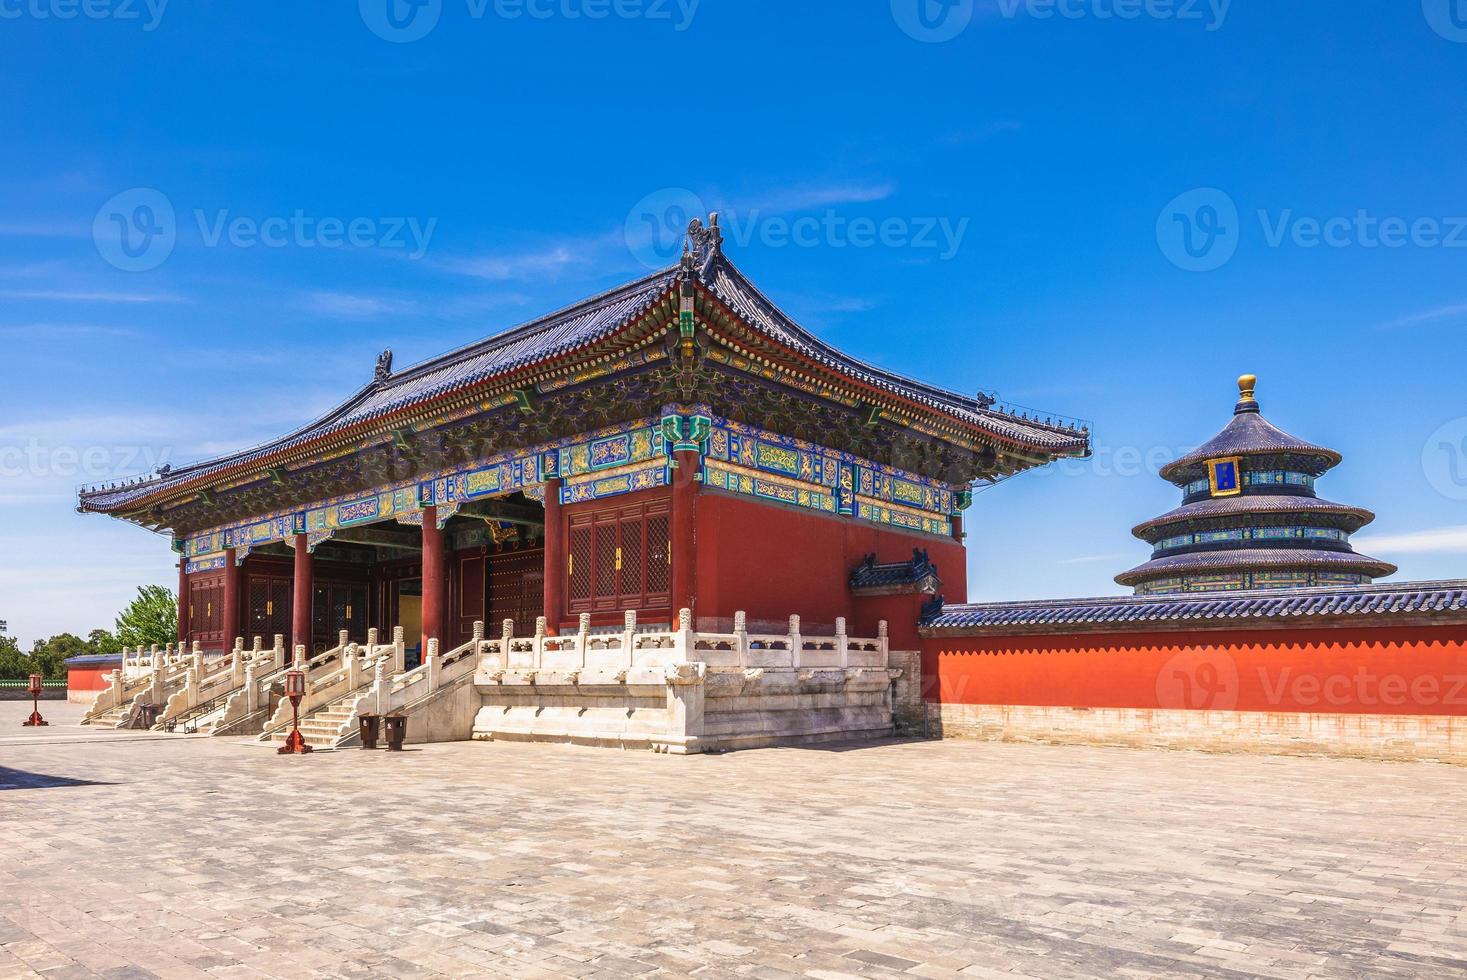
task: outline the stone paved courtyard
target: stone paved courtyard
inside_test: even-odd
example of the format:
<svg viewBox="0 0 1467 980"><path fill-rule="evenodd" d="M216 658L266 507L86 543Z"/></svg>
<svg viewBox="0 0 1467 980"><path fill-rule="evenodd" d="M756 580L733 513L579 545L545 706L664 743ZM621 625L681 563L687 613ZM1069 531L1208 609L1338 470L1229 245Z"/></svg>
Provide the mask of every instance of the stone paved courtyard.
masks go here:
<svg viewBox="0 0 1467 980"><path fill-rule="evenodd" d="M72 726L22 732L18 703L0 706L0 977L615 976L870 977L1447 976L1467 973L1467 770L1429 765L969 743L893 743L842 751L782 749L685 759L603 750L507 744L440 744L397 755L353 750L285 760L239 740L91 735ZM51 703L52 721L76 718L76 708Z"/></svg>

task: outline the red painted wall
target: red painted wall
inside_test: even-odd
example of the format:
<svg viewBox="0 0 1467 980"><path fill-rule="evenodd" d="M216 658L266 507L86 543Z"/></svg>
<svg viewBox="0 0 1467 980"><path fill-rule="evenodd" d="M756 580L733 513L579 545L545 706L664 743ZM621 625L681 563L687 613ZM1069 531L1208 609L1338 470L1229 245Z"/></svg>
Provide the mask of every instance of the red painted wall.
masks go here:
<svg viewBox="0 0 1467 980"><path fill-rule="evenodd" d="M1039 636L935 638L923 641L924 697L930 701L954 704L1386 714L1467 715L1467 627L1328 628Z"/></svg>
<svg viewBox="0 0 1467 980"><path fill-rule="evenodd" d="M899 531L850 518L830 516L704 489L698 498L695 529L697 562L696 597L698 619L731 619L736 610L746 611L751 631L759 631L761 624L787 624L789 614L799 614L810 632L832 628L837 617L846 616L851 635L874 636L878 619L888 618L894 649L918 649L920 641L915 629L923 597L905 596L858 599L849 593L849 573L873 551L881 562L908 561L914 548L926 548L943 581L943 591L949 602L966 602L966 547L952 539Z"/></svg>
<svg viewBox="0 0 1467 980"><path fill-rule="evenodd" d="M104 669L92 667L82 667L68 668L67 677L68 691L100 691L107 687L107 682L103 679L104 673L109 674L116 669L114 665Z"/></svg>

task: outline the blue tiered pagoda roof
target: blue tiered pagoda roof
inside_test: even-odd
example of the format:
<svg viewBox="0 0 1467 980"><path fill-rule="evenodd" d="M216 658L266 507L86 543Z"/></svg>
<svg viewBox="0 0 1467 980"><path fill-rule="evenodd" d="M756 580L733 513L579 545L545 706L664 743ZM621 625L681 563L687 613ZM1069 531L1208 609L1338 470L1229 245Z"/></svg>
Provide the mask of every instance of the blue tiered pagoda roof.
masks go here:
<svg viewBox="0 0 1467 980"><path fill-rule="evenodd" d="M1315 481L1343 460L1337 452L1305 442L1277 428L1262 416L1255 394L1256 378L1248 374L1239 380L1240 396L1233 419L1215 438L1162 468L1159 474L1184 492L1181 507L1132 529L1134 534L1154 547L1151 561L1115 577L1119 584L1134 587L1138 596L1199 592L1286 589L1368 584L1397 570L1395 565L1357 554L1349 542L1350 535L1375 519L1371 511L1322 499L1315 494Z"/></svg>

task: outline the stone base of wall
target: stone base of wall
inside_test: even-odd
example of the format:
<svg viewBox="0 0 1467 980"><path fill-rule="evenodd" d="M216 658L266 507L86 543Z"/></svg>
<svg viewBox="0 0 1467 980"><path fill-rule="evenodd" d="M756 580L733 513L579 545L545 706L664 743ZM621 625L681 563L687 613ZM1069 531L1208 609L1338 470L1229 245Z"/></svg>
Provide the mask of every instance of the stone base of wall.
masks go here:
<svg viewBox="0 0 1467 980"><path fill-rule="evenodd" d="M575 671L501 671L475 679L480 705L471 725L474 740L543 741L688 754L773 746L890 737L894 732L889 692L892 678L886 669L850 668L777 669L773 668L725 669L690 663L667 667Z"/></svg>
<svg viewBox="0 0 1467 980"><path fill-rule="evenodd" d="M902 671L892 684L892 718L897 734L908 737L923 736L928 732L925 716L925 705L922 698L921 651L903 651L891 650L889 654L889 666Z"/></svg>
<svg viewBox="0 0 1467 980"><path fill-rule="evenodd" d="M1438 716L1164 710L927 704L928 720L933 736L1038 743L1106 745L1267 754L1322 755L1414 761L1436 761L1467 765L1467 717Z"/></svg>
<svg viewBox="0 0 1467 980"><path fill-rule="evenodd" d="M0 700L7 701L31 701L32 697L27 688L0 688ZM69 700L67 688L49 687L42 690L39 700L44 701ZM84 691L76 693L84 695L87 703L96 695L97 691Z"/></svg>

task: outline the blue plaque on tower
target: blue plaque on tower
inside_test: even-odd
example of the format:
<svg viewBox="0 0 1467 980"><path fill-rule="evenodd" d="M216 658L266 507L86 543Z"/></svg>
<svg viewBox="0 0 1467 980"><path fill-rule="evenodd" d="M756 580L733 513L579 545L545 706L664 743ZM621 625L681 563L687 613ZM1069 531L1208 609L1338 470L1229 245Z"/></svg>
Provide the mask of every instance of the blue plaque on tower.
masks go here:
<svg viewBox="0 0 1467 980"><path fill-rule="evenodd" d="M1239 495L1242 491L1240 468L1241 459L1235 457L1209 461L1208 467L1211 497L1226 497Z"/></svg>

